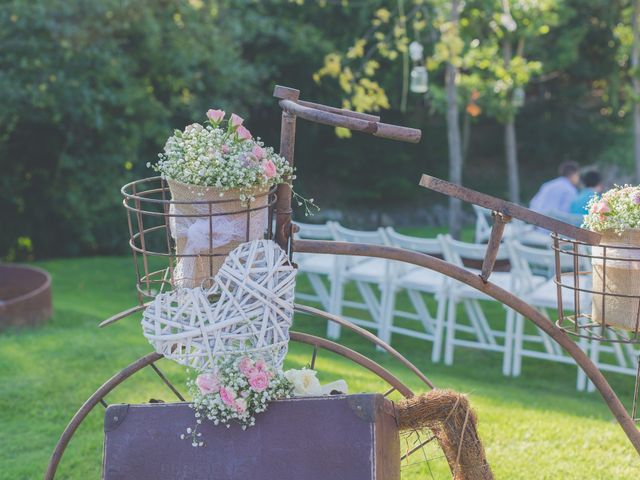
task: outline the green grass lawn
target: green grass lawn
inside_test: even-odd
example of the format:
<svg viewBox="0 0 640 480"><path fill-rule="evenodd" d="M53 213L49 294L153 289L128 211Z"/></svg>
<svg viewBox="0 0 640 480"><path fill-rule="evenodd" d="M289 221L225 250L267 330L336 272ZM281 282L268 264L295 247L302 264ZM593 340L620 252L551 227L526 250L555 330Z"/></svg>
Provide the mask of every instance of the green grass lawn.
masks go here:
<svg viewBox="0 0 640 480"><path fill-rule="evenodd" d="M49 323L39 328L0 332L0 479L41 479L52 450L65 425L84 400L113 373L151 350L141 333L137 315L105 329L98 329L97 324L105 318L134 304L132 260L126 257L46 261L38 264L53 274L55 314ZM640 477L640 460L598 394L579 393L575 390L576 368L524 358L522 376L514 379L501 376L501 355L456 348L455 365L450 367L430 364L430 343L395 336L393 344L440 387L449 387L467 393L478 414L480 433L497 479L636 479ZM103 408L98 407L77 432L60 466L58 478L83 479L100 478ZM323 381L345 377L353 391L384 391L382 382L349 363L332 355L321 353L317 362ZM107 398L108 402L145 402L152 398L171 400L171 394L150 371L145 371ZM342 340L349 346L375 359L398 375L417 392L422 388L420 382L389 358L349 333ZM421 462L403 469L403 479L433 478L446 478L447 466L442 458L434 458L429 463ZM307 317L297 317L295 329L322 335L326 327L323 322ZM287 362L290 366L307 364L311 348L293 344ZM625 401L630 400L633 384L631 377L612 377L612 384ZM164 359L159 365L178 385L184 380L182 368ZM495 322L503 313L501 307L493 306L491 311ZM299 287L307 288L302 279Z"/></svg>

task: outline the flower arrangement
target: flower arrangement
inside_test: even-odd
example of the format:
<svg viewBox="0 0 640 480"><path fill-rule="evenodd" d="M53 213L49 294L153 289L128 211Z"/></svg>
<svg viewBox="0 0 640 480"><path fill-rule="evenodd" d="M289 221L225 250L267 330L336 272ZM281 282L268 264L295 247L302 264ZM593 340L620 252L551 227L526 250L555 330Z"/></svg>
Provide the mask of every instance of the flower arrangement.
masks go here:
<svg viewBox="0 0 640 480"><path fill-rule="evenodd" d="M232 421L238 422L244 429L255 424L255 415L265 411L269 402L277 399L290 398L293 392L293 386L282 372L277 372L262 359L255 360L248 356L227 356L221 363L215 371L198 375L195 380L188 381L189 392L193 399L192 405L198 424L202 423L203 417L213 421L215 425L224 424L229 427Z"/></svg>
<svg viewBox="0 0 640 480"><path fill-rule="evenodd" d="M216 425L224 424L228 429L234 421L240 424L243 430L255 424L257 414L265 411L271 401L294 397L331 395L349 393L345 380L338 380L322 386L317 378L317 373L314 369L304 368L299 370L291 369L285 372L277 371L261 358L255 359L247 355L229 355L222 360L214 371L200 374L194 379L188 380L187 387L193 400L191 406L195 411L197 427L186 430L186 434L181 434L181 438L190 440L194 448L205 445L197 428L205 419L211 421Z"/></svg>
<svg viewBox="0 0 640 480"><path fill-rule="evenodd" d="M601 246L594 246L591 251L592 275L592 300L591 317L594 323L605 324L625 330L632 331L637 330L636 320L640 314L638 302L640 289L640 225L640 186L623 185L615 187L603 194L601 199L594 195L588 205L588 214L584 217L583 227L601 233Z"/></svg>
<svg viewBox="0 0 640 480"><path fill-rule="evenodd" d="M619 234L630 229L640 229L640 186L623 185L615 187L603 194L601 198L594 196L588 204L588 214L584 216L583 227L598 232L602 232L608 230L612 230Z"/></svg>
<svg viewBox="0 0 640 480"><path fill-rule="evenodd" d="M190 406L195 410L196 424L200 426L205 418L217 425L222 424L229 428L232 421L238 422L244 429L255 424L255 415L265 411L269 402L273 400L292 397L293 386L281 372L276 372L262 359L255 360L248 356L230 355L224 359L214 371L200 374L194 379L190 379L186 384L193 400ZM193 428L187 428L186 434L181 434L182 439L188 438L194 447L204 446L197 426Z"/></svg>
<svg viewBox="0 0 640 480"><path fill-rule="evenodd" d="M167 141L156 165L147 164L163 176L186 184L207 187L213 187L223 190L240 189L242 201L249 198L254 190L266 188L293 179L293 170L283 157L275 153L272 147L266 147L259 137L254 138L250 131L243 125L244 120L234 113L230 117L228 121L224 120L226 113L222 110L209 109L207 113L207 125L195 123L188 126L183 131L177 130Z"/></svg>
<svg viewBox="0 0 640 480"><path fill-rule="evenodd" d="M245 127L243 118L234 113L225 121L226 112L219 109L209 109L206 124L193 123L182 131L176 130L168 139L157 163L148 166L161 174L171 193L172 203L169 210L169 230L175 242L175 249L178 259L172 279L173 286L191 288L196 287L216 273L222 265L225 255L241 243L263 238L268 226L269 192L270 188L278 184L291 182L295 179L294 171L285 158L275 153L273 147L268 147ZM304 206L307 216L319 208L312 202L293 192L293 197L299 206Z"/></svg>

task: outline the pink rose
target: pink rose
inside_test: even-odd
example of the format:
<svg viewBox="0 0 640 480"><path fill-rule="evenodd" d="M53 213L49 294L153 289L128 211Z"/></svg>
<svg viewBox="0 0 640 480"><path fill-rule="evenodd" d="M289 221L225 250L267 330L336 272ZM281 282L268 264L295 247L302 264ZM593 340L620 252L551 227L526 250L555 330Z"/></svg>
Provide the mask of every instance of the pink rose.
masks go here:
<svg viewBox="0 0 640 480"><path fill-rule="evenodd" d="M610 211L608 204L605 199L602 199L592 206L592 213L598 213L600 214L609 213Z"/></svg>
<svg viewBox="0 0 640 480"><path fill-rule="evenodd" d="M243 123L244 119L234 113L233 113L230 118L230 123L232 127L240 127Z"/></svg>
<svg viewBox="0 0 640 480"><path fill-rule="evenodd" d="M234 390L231 389L226 387L221 387L219 391L222 402L227 405L231 407L235 406L236 399L236 395L234 391Z"/></svg>
<svg viewBox="0 0 640 480"><path fill-rule="evenodd" d="M249 383L251 387L254 391L259 392L263 391L268 388L269 384L269 379L267 373L259 371L255 371L249 378Z"/></svg>
<svg viewBox="0 0 640 480"><path fill-rule="evenodd" d="M255 144L252 149L252 152L255 157L259 160L263 159L266 155L266 153L264 149L257 144Z"/></svg>
<svg viewBox="0 0 640 480"><path fill-rule="evenodd" d="M212 373L206 374L200 374L196 379L196 384L202 394L209 394L218 392L220 388L219 381L216 375Z"/></svg>
<svg viewBox="0 0 640 480"><path fill-rule="evenodd" d="M222 109L219 110L209 109L206 114L210 121L216 124L217 124L223 119L225 115L225 111L221 110Z"/></svg>
<svg viewBox="0 0 640 480"><path fill-rule="evenodd" d="M247 409L247 403L245 399L244 398L240 398L236 400L235 406L237 413L244 413Z"/></svg>
<svg viewBox="0 0 640 480"><path fill-rule="evenodd" d="M223 154L228 154L230 150L228 146L225 144L224 143L221 147L221 150Z"/></svg>
<svg viewBox="0 0 640 480"><path fill-rule="evenodd" d="M264 175L269 179L274 178L277 174L277 169L275 165L271 160L266 160L268 161L263 162L262 167Z"/></svg>
<svg viewBox="0 0 640 480"><path fill-rule="evenodd" d="M266 362L263 361L265 360L260 359L258 360L257 360L255 364L256 370L260 371L261 372L266 372L268 367L267 366Z"/></svg>
<svg viewBox="0 0 640 480"><path fill-rule="evenodd" d="M239 361L238 367L241 373L246 376L249 376L250 374L254 369L253 363L249 357L243 357L240 362Z"/></svg>
<svg viewBox="0 0 640 480"><path fill-rule="evenodd" d="M237 130L237 134L240 139L247 140L251 140L252 136L249 130L244 127L245 126L240 125Z"/></svg>

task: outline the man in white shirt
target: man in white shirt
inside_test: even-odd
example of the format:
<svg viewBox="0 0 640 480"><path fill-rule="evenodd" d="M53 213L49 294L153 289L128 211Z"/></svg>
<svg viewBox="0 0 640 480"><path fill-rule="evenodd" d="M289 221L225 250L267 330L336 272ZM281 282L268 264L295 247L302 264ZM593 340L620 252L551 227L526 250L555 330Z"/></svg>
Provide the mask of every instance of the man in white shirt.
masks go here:
<svg viewBox="0 0 640 480"><path fill-rule="evenodd" d="M571 204L576 197L578 193L577 187L580 181L579 166L576 162L570 161L564 161L559 168L559 177L544 183L530 202L530 208L537 212L545 214L552 214L556 212L569 214L571 208Z"/></svg>

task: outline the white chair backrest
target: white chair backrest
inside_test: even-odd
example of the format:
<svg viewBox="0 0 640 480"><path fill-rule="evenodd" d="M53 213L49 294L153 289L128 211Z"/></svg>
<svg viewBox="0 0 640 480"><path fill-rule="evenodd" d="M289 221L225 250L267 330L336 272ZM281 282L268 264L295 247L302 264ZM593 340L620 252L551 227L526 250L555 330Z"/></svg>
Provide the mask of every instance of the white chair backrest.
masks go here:
<svg viewBox="0 0 640 480"><path fill-rule="evenodd" d="M294 223L299 227L299 231L295 235L296 238L310 239L325 240L334 240L334 233L331 227L332 222L328 222L325 224L312 224L296 222Z"/></svg>
<svg viewBox="0 0 640 480"><path fill-rule="evenodd" d="M387 227L385 231L391 245L395 247L422 253L429 255L442 257L443 254L441 242L436 238L427 238L417 237L401 234L397 232L391 227ZM403 262L393 262L394 274L406 274L420 267Z"/></svg>
<svg viewBox="0 0 640 480"><path fill-rule="evenodd" d="M333 232L335 239L339 241L370 244L385 245L390 245L383 228L372 231L363 231L351 229L344 227L335 221L330 226ZM350 268L369 260L371 257L357 256L347 256L340 259L340 264L341 268Z"/></svg>
<svg viewBox="0 0 640 480"><path fill-rule="evenodd" d="M515 240L508 241L508 248L510 252L510 261L513 269L520 270L529 274L541 274L550 278L555 272L555 255L553 250L549 249L526 246Z"/></svg>
<svg viewBox="0 0 640 480"><path fill-rule="evenodd" d="M473 208L476 215L475 233L474 238L475 243L483 243L489 238L492 225L492 215L491 210L481 207L477 205L472 205Z"/></svg>
<svg viewBox="0 0 640 480"><path fill-rule="evenodd" d="M431 255L442 255L442 243L436 238L428 238L416 237L398 233L391 227L386 227L386 234L392 246L415 251Z"/></svg>
<svg viewBox="0 0 640 480"><path fill-rule="evenodd" d="M551 278L555 271L555 256L552 250L526 246L515 240L509 240L506 246L509 253L512 274L516 276L518 286L520 293L529 292L536 286L536 275Z"/></svg>
<svg viewBox="0 0 640 480"><path fill-rule="evenodd" d="M335 238L342 241L358 243L365 243L383 245L390 245L383 228L371 231L363 231L346 228L336 222L331 225Z"/></svg>
<svg viewBox="0 0 640 480"><path fill-rule="evenodd" d="M551 277L555 274L555 252L550 248L538 248L525 245L516 240L511 240L508 242L510 253L510 260L514 268L521 268L524 270L528 269L535 274ZM560 254L560 270L564 272L573 270L574 264L574 256L570 254ZM583 257L578 257L579 263L578 268L582 269Z"/></svg>
<svg viewBox="0 0 640 480"><path fill-rule="evenodd" d="M486 244L467 243L453 239L448 233L444 235L439 235L438 238L441 243L444 256L447 261L461 267L464 267L463 259L482 261L485 257L487 246ZM502 244L497 253L496 260L506 260L510 257Z"/></svg>

